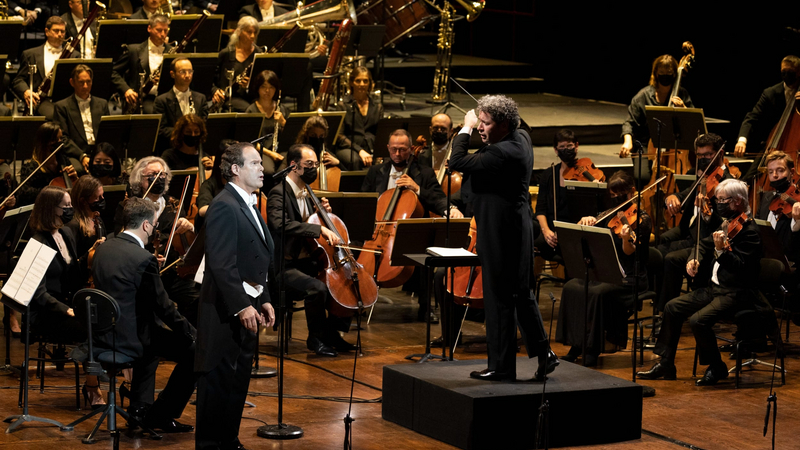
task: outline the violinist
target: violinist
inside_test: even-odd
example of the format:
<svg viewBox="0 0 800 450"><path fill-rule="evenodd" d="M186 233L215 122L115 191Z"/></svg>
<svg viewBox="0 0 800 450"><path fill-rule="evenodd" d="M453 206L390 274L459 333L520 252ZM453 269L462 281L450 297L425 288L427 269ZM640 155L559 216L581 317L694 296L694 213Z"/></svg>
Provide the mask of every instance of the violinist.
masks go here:
<svg viewBox="0 0 800 450"><path fill-rule="evenodd" d="M173 59L170 65L170 75L174 80L173 89L155 98L153 112L162 116L159 128L156 152L161 152L169 148L176 148L170 146L174 128L180 118L189 114L197 115L201 119L205 120L207 116L206 103L206 96L199 92L190 90L194 72L191 61L187 57L180 56ZM178 170L175 166L171 168Z"/></svg>
<svg viewBox="0 0 800 450"><path fill-rule="evenodd" d="M780 63L782 81L764 90L756 105L746 116L739 130L739 137L733 154L737 157L742 157L750 143L750 148L755 147L756 151L760 151L763 147L761 143L765 141L770 131L779 121L792 95L796 99L800 98L800 92L796 92L800 84L800 57L788 54Z"/></svg>
<svg viewBox="0 0 800 450"><path fill-rule="evenodd" d="M560 163L543 171L539 180L539 191L535 214L536 222L534 226L538 225L540 232L536 235L535 246L544 260L551 260L557 255L561 254L557 236L554 230L553 221L555 220L573 223L578 219L571 216L567 199L567 192L564 175L577 160L579 142L573 131L568 129L562 129L555 134L553 142L555 155L562 161ZM553 174L558 175L558 182L554 183Z"/></svg>
<svg viewBox="0 0 800 450"><path fill-rule="evenodd" d="M658 249L664 256L664 274L658 302L658 310L662 311L666 302L678 296L684 279L685 266L698 239L698 229L700 239L706 238L719 226L723 218L714 212L715 196L714 191L698 192L700 185L694 189L690 187L676 194L668 196L665 201L667 211L672 214L683 213L679 224L662 234ZM695 149L697 157L697 169L700 174L705 168L708 179L714 178L718 181L733 178L727 168L722 162L722 153L714 157L725 142L720 136L709 132L695 139ZM700 277L693 282L703 282L706 277ZM704 203L708 208L703 208Z"/></svg>
<svg viewBox="0 0 800 450"><path fill-rule="evenodd" d="M74 168L79 162L72 160L72 164L62 166L58 160L64 161L66 157L62 152L64 147L54 156L47 159L53 151L60 145L63 136L59 125L54 122L45 122L37 129L33 150L32 159L21 166L20 171L20 180L25 180L29 175L34 174L26 184L20 188L17 194L17 207L25 206L33 203L40 190L65 173L73 183L78 180L78 174ZM40 169L36 170L40 163L48 159Z"/></svg>
<svg viewBox="0 0 800 450"><path fill-rule="evenodd" d="M94 177L101 181L104 186L111 185L118 185L123 183L121 164L120 160L113 146L106 142L101 142L91 148L89 156L89 173Z"/></svg>
<svg viewBox="0 0 800 450"><path fill-rule="evenodd" d="M70 229L76 241L76 248L79 262L82 268L86 268L90 250L94 247L96 242L103 243L108 233L106 226L100 214L105 208L103 185L99 180L89 175L84 175L72 187L71 194L74 210L74 218L65 225Z"/></svg>
<svg viewBox="0 0 800 450"><path fill-rule="evenodd" d="M771 153L766 157L767 175L769 176L770 184L774 191L763 191L756 218L769 221L775 230L784 252L792 261L796 261L798 255L793 249L797 247L800 227L800 196L797 192L795 168L793 160L785 153L778 150ZM792 192L792 197L783 200L781 196Z"/></svg>
<svg viewBox="0 0 800 450"><path fill-rule="evenodd" d="M639 292L644 292L648 287L646 264L648 258L651 227L651 220L647 212L642 212L638 227L634 219L622 221L619 233L613 235L614 244L622 267L626 275L622 285L596 282L589 282L588 306L585 302L584 279L573 278L566 283L563 290L556 334L556 341L572 346L568 354L561 358L572 363L582 354L584 339L584 315L589 311L587 334L588 332L585 366L595 366L606 341L620 348L625 348L628 340L627 314L633 304L633 284L638 284ZM579 221L579 225L594 226L608 226L610 222L620 214L625 216L627 211L636 211L636 192L633 177L622 171L618 171L609 179L608 186L612 207L616 207L629 200L635 199L600 223L593 217L584 217ZM639 278L633 277L635 272Z"/></svg>
<svg viewBox="0 0 800 450"><path fill-rule="evenodd" d="M701 272L710 274L708 287L698 289L669 301L664 309L662 326L654 352L662 358L649 370L638 373L638 378L676 380L675 356L684 322L689 319L696 343L701 364L709 365L703 376L695 382L697 386L713 385L728 376L727 365L722 361L713 327L721 318L733 316L737 311L761 307L756 288L756 283L762 255L761 241L757 224L748 217L750 213L747 184L734 178L720 182L716 189L716 212L732 224L725 223L711 235L700 241L698 257L692 256L684 267L689 277L697 277ZM702 266L709 266L706 272L701 271Z"/></svg>
<svg viewBox="0 0 800 450"><path fill-rule="evenodd" d="M311 224L306 221L314 212L312 204L304 186L315 181L319 164L313 149L307 144L293 144L287 155L287 162L296 166L287 174L286 185L292 191L287 193L288 206L284 206L284 194L282 182L278 184L270 190L268 200L268 222L273 239L276 244L276 254L283 255L285 264L284 273L278 276L285 276L286 284L289 289L289 295L303 296L308 329L307 348L318 355L334 357L341 351L352 351L357 348L343 339L338 331L349 332L349 321L325 312L329 295L327 285L316 277L322 269L316 258L312 258L309 240L324 236L327 241L334 245L342 243L335 232L321 225ZM285 248L281 249L281 231L285 213L286 220L285 229L286 235ZM322 198L322 205L331 213L327 199Z"/></svg>
<svg viewBox="0 0 800 450"><path fill-rule="evenodd" d="M170 141L171 147L163 153L162 157L171 170L183 170L200 167L209 168L213 165L210 157L205 156L201 162L199 158L200 150L208 135L204 120L195 114L188 114L179 118L173 129ZM172 184L169 192L171 196L179 199L182 193L184 177L182 177ZM190 175L190 186L194 186L197 175Z"/></svg>
<svg viewBox="0 0 800 450"><path fill-rule="evenodd" d="M648 86L641 89L633 98L628 108L628 116L622 126L622 134L623 142L619 154L620 158L627 158L634 149L634 141L642 142L645 147L651 138L647 122L645 106L666 106L671 102L677 107L685 107L690 108L694 106L687 90L681 86L677 96L670 97L673 86L677 78L678 63L669 53L654 59ZM642 166L642 173L634 175L645 184L651 177L651 168L648 164ZM634 171L638 172L638 165L634 164Z"/></svg>

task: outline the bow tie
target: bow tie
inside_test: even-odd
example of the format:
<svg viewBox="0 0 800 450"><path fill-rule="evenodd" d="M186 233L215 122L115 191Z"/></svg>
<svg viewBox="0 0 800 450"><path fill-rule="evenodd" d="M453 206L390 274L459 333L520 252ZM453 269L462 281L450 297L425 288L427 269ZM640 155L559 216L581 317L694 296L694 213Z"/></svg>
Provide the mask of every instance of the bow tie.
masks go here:
<svg viewBox="0 0 800 450"><path fill-rule="evenodd" d="M258 203L258 198L256 194L251 194L249 198L249 206L256 206Z"/></svg>
<svg viewBox="0 0 800 450"><path fill-rule="evenodd" d="M49 47L48 45L48 51L53 54L56 55L58 55L62 53L62 49L61 48Z"/></svg>
<svg viewBox="0 0 800 450"><path fill-rule="evenodd" d="M303 190L297 193L296 192L296 197L298 200L308 198L308 193L304 188Z"/></svg>
<svg viewBox="0 0 800 450"><path fill-rule="evenodd" d="M396 180L402 177L404 173L400 172L391 172L390 175L392 179Z"/></svg>

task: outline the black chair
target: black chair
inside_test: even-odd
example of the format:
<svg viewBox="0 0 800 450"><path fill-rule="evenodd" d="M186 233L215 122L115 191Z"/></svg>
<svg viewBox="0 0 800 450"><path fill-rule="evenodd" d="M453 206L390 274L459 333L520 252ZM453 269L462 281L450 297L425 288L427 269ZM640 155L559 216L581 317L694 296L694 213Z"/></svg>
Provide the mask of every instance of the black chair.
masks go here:
<svg viewBox="0 0 800 450"><path fill-rule="evenodd" d="M40 393L44 393L45 387L45 363L49 362L58 365L69 363L73 364L75 369L76 403L76 410L80 410L80 373L79 362L68 356L66 346L74 343L49 334L41 333L33 333L31 337L32 343L38 343L37 353L37 357L29 357L29 361L37 361L36 375L40 378ZM54 346L54 350L50 350L49 345ZM22 388L22 380L20 380L20 391Z"/></svg>
<svg viewBox="0 0 800 450"><path fill-rule="evenodd" d="M550 282L555 284L559 283L564 284L570 279L567 277L563 278L556 276L551 273L546 273L544 269L550 269L552 271L559 266L565 267L563 258L559 255L555 255L551 261L543 258L546 264L541 273L536 276L536 299L540 299L540 295L541 285L545 282ZM536 248L535 250L535 256L541 256Z"/></svg>
<svg viewBox="0 0 800 450"><path fill-rule="evenodd" d="M639 292L636 304L632 306L629 312L629 316L634 316L634 306L637 311L642 311L644 303L649 300L652 301L656 300L657 296L658 287L655 280L658 278L654 275L663 269L663 256L660 251L653 247L649 247L648 260L646 265L649 279L650 289L643 292ZM633 340L633 347L632 351L636 352L636 347L638 344L640 356L640 366L644 364L643 359L644 347L644 322L647 320L654 320L656 315L652 314L644 317L637 316L635 322L633 318L628 321L629 324L635 324ZM638 339L636 335L636 329L639 333Z"/></svg>
<svg viewBox="0 0 800 450"><path fill-rule="evenodd" d="M64 430L71 431L78 424L102 412L102 414L89 435L81 441L85 444L96 443L95 436L104 420L108 417L108 428L113 440L113 448L117 450L119 446L119 431L116 425L116 414L120 414L133 427L138 426L148 433L153 440L162 438L151 429L146 427L116 404L117 374L122 370L131 367L135 359L116 351L116 321L120 315L120 309L118 303L106 293L96 289L82 289L76 293L73 299L73 308L78 319L86 326L88 339L88 354L89 360L84 364L88 375L100 375L107 373L109 378L108 399L105 407L96 410L65 426ZM95 345L95 338L107 336L111 332L112 348L105 348L105 344Z"/></svg>

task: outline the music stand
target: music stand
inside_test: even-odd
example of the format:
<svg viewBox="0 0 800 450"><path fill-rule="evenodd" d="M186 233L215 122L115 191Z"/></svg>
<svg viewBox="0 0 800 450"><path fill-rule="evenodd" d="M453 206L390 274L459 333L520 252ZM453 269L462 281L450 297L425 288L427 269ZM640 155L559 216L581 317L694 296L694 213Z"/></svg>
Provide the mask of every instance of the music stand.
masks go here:
<svg viewBox="0 0 800 450"><path fill-rule="evenodd" d="M344 111L313 111L309 112L303 112L293 113L289 116L281 134L282 138L279 142L279 153L286 153L294 143L303 126L309 117L318 116L324 117L329 126L327 135L325 139L325 146L330 151L333 147L336 137L340 134L346 112Z"/></svg>
<svg viewBox="0 0 800 450"><path fill-rule="evenodd" d="M309 54L305 53L287 53L261 53L254 56L252 75L251 79L255 77L264 70L270 70L276 73L281 82L281 92L282 96L298 97L306 86L308 77Z"/></svg>
<svg viewBox="0 0 800 450"><path fill-rule="evenodd" d="M381 24L379 25L357 25L353 26L347 45L345 49L344 56L353 56L356 60L359 58L373 58L377 56L382 47L382 43L385 33L386 25Z"/></svg>
<svg viewBox="0 0 800 450"><path fill-rule="evenodd" d="M9 55L0 53L0 80L4 79L4 78L6 71L6 65L9 60L8 56ZM3 86L0 86L0 97L4 93L5 89Z"/></svg>
<svg viewBox="0 0 800 450"><path fill-rule="evenodd" d="M32 158L32 151L37 130L45 121L45 117L41 116L24 116L14 117L6 116L0 118L0 142L5 142L11 144L6 146L0 146L0 158L12 161L12 173L17 174L17 169L16 165L18 160L26 160Z"/></svg>
<svg viewBox="0 0 800 450"><path fill-rule="evenodd" d="M270 50L285 34L294 27L291 25L260 25L260 30L256 40L256 46L261 47L265 46ZM308 30L298 29L284 45L281 49L281 53L305 53L305 48L308 36Z"/></svg>
<svg viewBox="0 0 800 450"><path fill-rule="evenodd" d="M373 150L373 157L388 158L389 156L387 147L391 133L398 129L403 129L409 132L413 138L420 135L429 136L430 130L431 116L424 116L420 117L394 118L385 118L380 120L377 125L375 143L375 147Z"/></svg>
<svg viewBox="0 0 800 450"><path fill-rule="evenodd" d="M788 274L792 274L791 264L783 250L782 245L771 223L765 220L758 219L754 219L758 227L761 239L761 243L763 250L763 258L768 258L775 259L782 262L784 266L784 273Z"/></svg>
<svg viewBox="0 0 800 450"><path fill-rule="evenodd" d="M347 226L349 237L351 242L363 242L372 239L375 223L378 195L377 193L348 192L324 192L314 190L318 197L323 197L327 198L333 211Z"/></svg>
<svg viewBox="0 0 800 450"><path fill-rule="evenodd" d="M368 172L368 169L352 171L341 171L339 190L342 192L360 192L365 178Z"/></svg>
<svg viewBox="0 0 800 450"><path fill-rule="evenodd" d="M402 266L421 266L421 283L424 288L421 293L423 301L431 311L430 293L433 279L433 271L437 267L481 266L478 257L436 257L427 253L427 248L433 246L442 247L447 246L455 248L460 247L466 247L469 239L468 235L470 219L449 219L451 241L447 243L447 233L448 221L445 217L435 219L412 219L398 220L396 226L394 247L390 259L391 265ZM442 336L443 340L442 356L438 356L431 354L430 344L431 340L430 331L430 313L426 317L426 342L425 353L407 355L406 359L420 358L418 362L422 363L432 359L452 360L452 348L445 332ZM449 307L451 302L445 302L442 308ZM460 240L451 238L460 235ZM447 355L447 349L450 349L449 359ZM453 317L451 312L447 317Z"/></svg>
<svg viewBox="0 0 800 450"><path fill-rule="evenodd" d="M0 55L5 55L7 59L9 55L19 55L19 49L20 37L23 26L23 18L12 16L5 20L0 20L0 36L4 36L6 37L0 40ZM12 57L16 59L16 56Z"/></svg>
<svg viewBox="0 0 800 450"><path fill-rule="evenodd" d="M153 155L154 149L162 115L158 114L136 114L132 115L122 115L102 116L96 140L98 142L106 142L112 145L121 157L123 161L129 158L140 159L144 157Z"/></svg>
<svg viewBox="0 0 800 450"><path fill-rule="evenodd" d="M14 209L7 211L2 221L0 221L0 245L6 252L6 276L4 282L7 281L13 271L12 262L20 240L27 226L30 215L34 205L28 205L23 207ZM4 322L9 322L4 324L5 350L6 351L4 364L0 369L4 375L9 375L13 373L19 374L19 369L11 365L10 355L11 353L11 331L10 322L11 308L4 305Z"/></svg>
<svg viewBox="0 0 800 450"><path fill-rule="evenodd" d="M219 53L224 17L222 14L214 14L207 18L200 26L192 41L187 46L185 51L190 51L194 53ZM201 16L200 14L171 15L168 37L169 42L182 40L186 35L192 26ZM231 1L219 2L222 3L228 3Z"/></svg>
<svg viewBox="0 0 800 450"><path fill-rule="evenodd" d="M109 82L103 82L99 80L110 80L113 68L113 60L109 58L101 59L71 59L59 59L54 62L53 71L53 81L50 86L49 96L53 102L59 101L74 94L74 89L69 83L73 69L78 65L83 64L89 66L93 72L93 80L97 80L100 82L92 84L92 90L91 95L95 96L99 98L107 99L113 94L113 85Z"/></svg>
<svg viewBox="0 0 800 450"><path fill-rule="evenodd" d="M95 58L110 58L115 59L119 57L123 51L122 46L125 45L145 42L149 37L147 30L150 21L144 19L138 20L116 19L112 20L98 20L97 34L95 38L96 45Z"/></svg>
<svg viewBox="0 0 800 450"><path fill-rule="evenodd" d="M190 89L194 91L202 93L208 97L210 94L214 80L217 67L218 53L181 53L179 54L164 54L162 75L159 81L157 89L157 95L162 95L172 90L174 83L174 79L170 75L172 62L175 58L182 57L188 58L192 64L194 72ZM195 108L198 113L203 109L204 105L195 105Z"/></svg>
<svg viewBox="0 0 800 450"><path fill-rule="evenodd" d="M584 318L583 351L582 359L585 365L588 340L588 315L589 281L602 282L618 285L623 285L624 273L620 264L610 229L606 228L584 226L558 221L553 221L558 236L567 272L572 276L583 279L584 287Z"/></svg>
<svg viewBox="0 0 800 450"><path fill-rule="evenodd" d="M607 183L591 182L585 182L565 180L566 194L571 213L575 217L597 216L599 211L603 210L603 200L607 195Z"/></svg>
<svg viewBox="0 0 800 450"><path fill-rule="evenodd" d="M263 114L255 113L248 114L242 113L221 113L217 114L210 114L207 119L206 126L208 133L208 137L203 146L205 156L218 156L220 142L225 139L232 139L244 142L250 142L259 136L264 118Z"/></svg>

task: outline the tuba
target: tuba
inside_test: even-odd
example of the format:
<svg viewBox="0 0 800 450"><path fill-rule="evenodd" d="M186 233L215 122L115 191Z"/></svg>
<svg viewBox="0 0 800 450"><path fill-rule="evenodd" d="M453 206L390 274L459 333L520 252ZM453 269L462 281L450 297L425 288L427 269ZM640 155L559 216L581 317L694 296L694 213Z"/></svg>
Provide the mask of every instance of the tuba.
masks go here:
<svg viewBox="0 0 800 450"><path fill-rule="evenodd" d="M483 9L485 5L485 0L476 0L472 1L460 0L456 0L459 4L467 10L467 17L468 22L471 22L478 18Z"/></svg>
<svg viewBox="0 0 800 450"><path fill-rule="evenodd" d="M352 0L319 0L304 6L299 6L294 10L267 20L260 23L263 25L282 25L298 23L303 26L307 26L312 24L329 21L340 20L348 18L355 23L356 19L355 7Z"/></svg>

